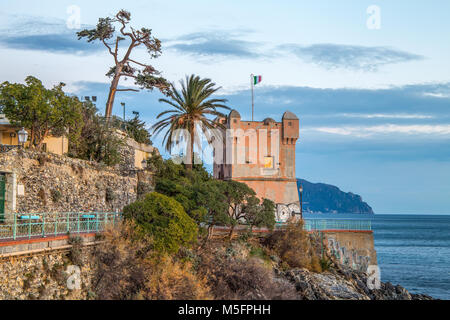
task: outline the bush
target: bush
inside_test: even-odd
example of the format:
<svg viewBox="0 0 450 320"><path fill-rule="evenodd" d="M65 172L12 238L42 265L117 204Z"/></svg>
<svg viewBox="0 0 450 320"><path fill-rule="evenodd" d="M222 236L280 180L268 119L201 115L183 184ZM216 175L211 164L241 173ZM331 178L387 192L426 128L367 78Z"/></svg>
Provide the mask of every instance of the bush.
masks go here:
<svg viewBox="0 0 450 320"><path fill-rule="evenodd" d="M164 195L155 192L146 195L143 200L138 201L124 208L124 214L125 218L134 220L143 233L152 236L154 240L154 246L157 251L164 251L170 253L175 253L179 251L180 246L189 246L195 243L197 239L198 228L194 220L187 215L180 203L173 199Z"/></svg>
<svg viewBox="0 0 450 320"><path fill-rule="evenodd" d="M150 270L150 266L145 261L151 251L152 245L152 240L147 237L141 237L137 238L134 232L135 226L131 223L125 223L114 229L109 229L103 234L104 240L101 244L95 247L91 261L92 261L94 272L92 283L93 290L97 299L104 300L118 300L135 299L144 287L146 275Z"/></svg>
<svg viewBox="0 0 450 320"><path fill-rule="evenodd" d="M200 277L192 271L192 266L189 262L183 263L176 261L169 256L166 255L156 260L153 260L153 268L146 286L146 296L151 298L153 300L207 300L212 299L208 285L205 277Z"/></svg>
<svg viewBox="0 0 450 320"><path fill-rule="evenodd" d="M266 243L280 258L283 264L291 268L305 268L315 272L321 272L320 259L313 248L309 234L304 229L303 220L296 221L290 220L285 229L276 231L267 239Z"/></svg>
<svg viewBox="0 0 450 320"><path fill-rule="evenodd" d="M94 296L101 300L123 300L127 299L140 300L157 300L162 299L191 300L210 299L209 289L206 284L206 280L197 276L188 263L181 263L164 254L156 255L153 249L153 240L148 237L139 236L135 233L136 227L133 223L127 222L115 228L107 230L104 234L102 245L96 246L92 259L94 269L93 284Z"/></svg>
<svg viewBox="0 0 450 320"><path fill-rule="evenodd" d="M62 194L60 190L56 189L52 189L51 192L52 201L55 203L59 202L61 200L62 196Z"/></svg>
<svg viewBox="0 0 450 320"><path fill-rule="evenodd" d="M83 266L83 254L82 249L83 245L82 238L78 237L70 237L68 241L68 243L72 246L70 249L69 254L68 256L72 264L73 264L80 267Z"/></svg>
<svg viewBox="0 0 450 320"><path fill-rule="evenodd" d="M114 190L110 187L107 187L105 191L105 198L106 202L110 203L116 199L116 194Z"/></svg>
<svg viewBox="0 0 450 320"><path fill-rule="evenodd" d="M139 181L137 185L137 195L138 199L139 199L143 198L146 194L150 193L154 190L153 186L149 183Z"/></svg>
<svg viewBox="0 0 450 320"><path fill-rule="evenodd" d="M275 278L272 269L265 266L261 260L255 258L245 259L235 258L222 252L209 252L203 254L199 269L200 273L207 275L210 286L216 300L292 300L298 298L294 285L285 280L281 279Z"/></svg>

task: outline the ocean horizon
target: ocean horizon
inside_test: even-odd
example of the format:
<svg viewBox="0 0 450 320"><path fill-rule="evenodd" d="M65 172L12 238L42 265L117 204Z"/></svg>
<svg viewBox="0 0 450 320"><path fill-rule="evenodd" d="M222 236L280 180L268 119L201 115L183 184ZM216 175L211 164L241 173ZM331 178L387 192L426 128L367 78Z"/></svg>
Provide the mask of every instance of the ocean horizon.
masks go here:
<svg viewBox="0 0 450 320"><path fill-rule="evenodd" d="M422 214L377 214L373 215L337 214L305 214L305 218L340 218L371 219L374 233L374 239L378 262L381 272L381 281L403 286L412 293L427 294L437 299L450 300L450 243L450 215Z"/></svg>

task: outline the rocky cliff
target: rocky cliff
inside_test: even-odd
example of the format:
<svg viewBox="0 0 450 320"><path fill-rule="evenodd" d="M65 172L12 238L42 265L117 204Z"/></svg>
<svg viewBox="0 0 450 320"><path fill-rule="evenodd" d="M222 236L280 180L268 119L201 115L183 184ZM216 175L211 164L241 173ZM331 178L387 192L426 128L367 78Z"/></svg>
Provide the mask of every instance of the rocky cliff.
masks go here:
<svg viewBox="0 0 450 320"><path fill-rule="evenodd" d="M286 271L275 270L276 275L282 279L286 279L295 285L299 298L303 300L434 300L430 296L419 294L412 294L400 285L395 286L390 283L381 283L379 289L370 290L368 286L368 275L362 272L352 270L342 266L335 266L328 271L321 273L313 273L305 269L294 269Z"/></svg>
<svg viewBox="0 0 450 320"><path fill-rule="evenodd" d="M374 214L373 210L367 203L362 200L361 196L351 193L345 193L335 186L321 183L312 183L299 178L297 182L298 186L302 185L304 190L303 195L303 204L304 212L313 213L336 213L359 214Z"/></svg>

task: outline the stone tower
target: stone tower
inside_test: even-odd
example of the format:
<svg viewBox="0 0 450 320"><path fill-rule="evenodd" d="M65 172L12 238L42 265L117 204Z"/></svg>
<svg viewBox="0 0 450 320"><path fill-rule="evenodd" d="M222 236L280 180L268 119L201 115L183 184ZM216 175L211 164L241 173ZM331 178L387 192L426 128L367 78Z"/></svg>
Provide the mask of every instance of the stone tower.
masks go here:
<svg viewBox="0 0 450 320"><path fill-rule="evenodd" d="M227 118L221 118L215 119L226 128L221 130L223 143L214 142L214 178L225 180L233 180L245 183L254 190L259 198L267 198L277 203L277 221L284 221L293 213L300 213L295 167L295 156L296 144L299 137L299 119L294 113L286 112L283 116L281 122L277 122L273 119L268 118L262 121L248 121L242 120L240 114L234 109Z"/></svg>

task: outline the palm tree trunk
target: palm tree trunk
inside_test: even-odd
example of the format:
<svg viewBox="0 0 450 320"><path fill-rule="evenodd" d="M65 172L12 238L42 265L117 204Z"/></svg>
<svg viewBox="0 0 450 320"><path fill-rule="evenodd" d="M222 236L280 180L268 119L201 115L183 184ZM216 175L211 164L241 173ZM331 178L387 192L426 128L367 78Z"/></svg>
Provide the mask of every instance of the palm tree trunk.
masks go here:
<svg viewBox="0 0 450 320"><path fill-rule="evenodd" d="M195 129L195 124L190 126L190 146L188 146L189 149L187 153L187 158L188 164L187 162L186 167L188 170L192 170L194 162L194 147Z"/></svg>

